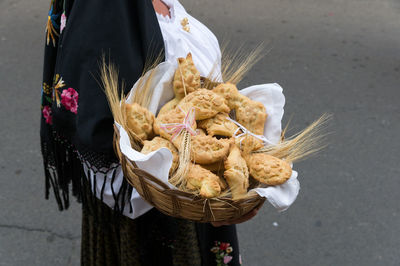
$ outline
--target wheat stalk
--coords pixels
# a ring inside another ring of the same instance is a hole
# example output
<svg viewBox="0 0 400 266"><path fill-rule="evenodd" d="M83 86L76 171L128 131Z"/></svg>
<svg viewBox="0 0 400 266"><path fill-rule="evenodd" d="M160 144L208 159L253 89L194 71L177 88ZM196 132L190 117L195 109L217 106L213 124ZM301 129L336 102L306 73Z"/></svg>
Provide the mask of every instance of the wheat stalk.
<svg viewBox="0 0 400 266"><path fill-rule="evenodd" d="M267 146L261 149L254 151L254 153L265 153L274 156L278 158L284 159L290 162L296 162L307 158L317 153L327 146L326 139L327 133L324 132L329 121L333 115L325 114L311 124L303 130L287 139L283 139L276 145ZM285 133L287 126L284 131Z"/></svg>

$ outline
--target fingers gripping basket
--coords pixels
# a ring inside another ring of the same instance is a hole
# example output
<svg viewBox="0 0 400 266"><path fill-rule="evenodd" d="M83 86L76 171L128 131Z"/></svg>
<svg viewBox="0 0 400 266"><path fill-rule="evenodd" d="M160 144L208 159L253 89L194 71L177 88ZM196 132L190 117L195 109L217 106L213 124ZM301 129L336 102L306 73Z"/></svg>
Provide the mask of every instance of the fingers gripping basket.
<svg viewBox="0 0 400 266"><path fill-rule="evenodd" d="M187 192L171 189L157 178L136 166L135 162L131 161L120 151L119 142L119 133L118 128L114 127L115 132L114 137L114 143L115 151L121 163L124 175L128 182L137 190L141 197L160 211L165 214L171 216L190 220L198 222L211 222L232 220L240 217L264 203L265 198L261 197L256 193L250 193L247 197L240 200L234 201L230 198L217 198L205 199Z"/></svg>

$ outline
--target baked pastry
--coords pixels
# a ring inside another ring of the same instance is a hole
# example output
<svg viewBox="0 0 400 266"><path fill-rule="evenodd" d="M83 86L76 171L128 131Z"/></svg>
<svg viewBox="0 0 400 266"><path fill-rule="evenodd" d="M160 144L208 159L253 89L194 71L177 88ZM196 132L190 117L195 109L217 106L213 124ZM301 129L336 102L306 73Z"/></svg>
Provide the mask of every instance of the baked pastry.
<svg viewBox="0 0 400 266"><path fill-rule="evenodd" d="M142 140L150 139L153 135L153 124L155 119L153 114L147 109L143 107L136 103L131 104L127 103L125 105L125 110L127 117L127 125L130 130Z"/></svg>
<svg viewBox="0 0 400 266"><path fill-rule="evenodd" d="M198 123L198 127L206 129L208 134L212 136L217 135L223 136L232 137L235 132L238 128L238 126L234 123L228 120L229 115L224 113L220 113L215 116L211 118L199 121Z"/></svg>
<svg viewBox="0 0 400 266"><path fill-rule="evenodd" d="M264 127L267 116L265 108L263 104L259 102L254 101L246 97L241 99L240 104L235 110L236 112L236 121L238 122L247 129L251 132L258 135L263 135L264 131Z"/></svg>
<svg viewBox="0 0 400 266"><path fill-rule="evenodd" d="M211 90L204 89L200 89L186 96L179 104L179 106L186 106L186 109L191 107L195 108L195 112L196 120L203 120L214 116L221 112L225 113L229 113L230 110L226 103L225 99L217 94L212 92Z"/></svg>
<svg viewBox="0 0 400 266"><path fill-rule="evenodd" d="M221 187L219 183L219 177L214 174L210 171L196 164L191 164L189 168L188 174L186 176L186 185L188 189L195 190L199 190L201 196L208 198L217 197L221 194Z"/></svg>
<svg viewBox="0 0 400 266"><path fill-rule="evenodd" d="M221 172L217 172L218 173L214 173L219 177L218 182L221 188L221 192L228 188L228 185L224 177L223 178L223 173L222 175L222 176L217 175ZM223 172L221 169L222 174Z"/></svg>
<svg viewBox="0 0 400 266"><path fill-rule="evenodd" d="M189 53L186 58L178 58L178 67L175 73L173 83L173 88L175 95L177 99L181 99L190 93L200 88L200 73L196 68L193 62L191 53Z"/></svg>
<svg viewBox="0 0 400 266"><path fill-rule="evenodd" d="M157 116L158 116L176 108L180 101L179 99L175 98L173 98L173 99L165 104L160 110Z"/></svg>
<svg viewBox="0 0 400 266"><path fill-rule="evenodd" d="M226 102L230 109L234 109L238 107L240 105L240 101L246 96L241 95L235 85L231 83L221 83L212 90L215 93L225 98Z"/></svg>
<svg viewBox="0 0 400 266"><path fill-rule="evenodd" d="M238 148L245 154L248 154L264 147L263 141L251 135L247 134L240 137L235 138L235 143Z"/></svg>
<svg viewBox="0 0 400 266"><path fill-rule="evenodd" d="M279 185L284 183L290 178L292 173L292 169L289 163L278 158L273 156L262 153L251 153L253 154L244 155L249 169L250 174L253 178L262 183L269 185Z"/></svg>
<svg viewBox="0 0 400 266"><path fill-rule="evenodd" d="M231 145L230 152L228 157L225 161L224 166L225 164L225 169L224 176L231 190L232 194L232 199L235 200L240 198L247 194L247 190L249 186L249 172L246 163L245 159L241 155L239 148L235 145Z"/></svg>
<svg viewBox="0 0 400 266"><path fill-rule="evenodd" d="M219 182L222 191L226 189L228 186L228 185L223 175L224 173L225 168L224 167L224 161L220 161L210 164L201 164L199 165L212 172L218 176L219 178Z"/></svg>
<svg viewBox="0 0 400 266"><path fill-rule="evenodd" d="M185 109L176 107L176 108L169 111L163 114L158 115L154 122L154 132L158 135L159 135L168 140L171 140L172 136L173 136L172 133L162 128L163 123L164 124L169 124L176 123L180 124L183 123L186 116L186 111ZM197 126L195 120L192 126L192 130L196 130ZM172 141L175 146L175 143L181 143L178 141L179 137L178 137Z"/></svg>
<svg viewBox="0 0 400 266"><path fill-rule="evenodd" d="M264 131L264 126L267 116L265 108L263 104L259 102L251 100L251 99L245 96L240 94L235 85L230 83L223 83L214 88L212 91L225 98L226 101L230 109L235 110L236 120L237 121L246 128L253 133L258 135L262 135Z"/></svg>
<svg viewBox="0 0 400 266"><path fill-rule="evenodd" d="M198 128L196 130L196 135L200 135L204 136L207 135L204 129Z"/></svg>
<svg viewBox="0 0 400 266"><path fill-rule="evenodd" d="M224 170L224 161L222 160L220 161L218 161L214 163L208 164L200 164L202 167L210 171L215 173L216 172L221 171L219 170Z"/></svg>
<svg viewBox="0 0 400 266"><path fill-rule="evenodd" d="M223 160L228 154L229 150L229 146L231 142L229 139L218 139L214 137L207 135L195 135L197 136L192 136L191 141L191 160L196 163L203 164L209 164L217 162Z"/></svg>
<svg viewBox="0 0 400 266"><path fill-rule="evenodd" d="M170 171L170 174L174 172L178 166L179 160L179 155L178 151L173 144L169 141L163 138L159 137L155 137L150 141L146 140L143 144L144 144L142 149L141 152L145 154L147 154L153 151L155 151L163 147L168 148L171 152L173 156L173 160Z"/></svg>

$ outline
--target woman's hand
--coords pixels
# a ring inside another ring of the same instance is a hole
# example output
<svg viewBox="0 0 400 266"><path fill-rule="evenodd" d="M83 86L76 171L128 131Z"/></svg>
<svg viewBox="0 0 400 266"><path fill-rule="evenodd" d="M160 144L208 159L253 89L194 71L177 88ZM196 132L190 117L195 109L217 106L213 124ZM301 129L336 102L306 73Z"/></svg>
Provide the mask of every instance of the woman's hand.
<svg viewBox="0 0 400 266"><path fill-rule="evenodd" d="M168 16L171 17L170 13L169 8L165 3L159 0L153 0L153 5L156 12L156 13L160 14L164 16Z"/></svg>
<svg viewBox="0 0 400 266"><path fill-rule="evenodd" d="M211 224L215 227L217 227L225 225L239 224L247 221L253 218L257 214L259 210L262 206L262 204L260 205L248 213L244 215L239 218L233 220L218 222L211 222Z"/></svg>

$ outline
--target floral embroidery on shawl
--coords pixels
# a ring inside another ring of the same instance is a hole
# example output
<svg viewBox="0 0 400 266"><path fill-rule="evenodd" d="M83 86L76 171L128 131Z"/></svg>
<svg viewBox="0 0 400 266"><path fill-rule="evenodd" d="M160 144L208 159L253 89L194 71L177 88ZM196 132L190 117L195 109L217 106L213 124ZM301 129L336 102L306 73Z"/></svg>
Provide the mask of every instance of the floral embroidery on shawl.
<svg viewBox="0 0 400 266"><path fill-rule="evenodd" d="M55 0L52 0L50 4L50 9L48 14L48 18L46 28L47 41L47 45L49 45L50 41L51 40L54 47L56 46L56 37L60 36L59 35L59 31L58 33L60 27L57 21L61 14L62 13L53 14L54 10Z"/></svg>
<svg viewBox="0 0 400 266"><path fill-rule="evenodd" d="M46 123L51 125L52 123L52 112L50 107L48 106L44 106L43 110L42 111L44 117L46 121Z"/></svg>
<svg viewBox="0 0 400 266"><path fill-rule="evenodd" d="M64 80L59 76L61 75L57 74L54 76L53 83L53 101L56 100L57 107L58 107L62 106L59 104L61 103L60 98L60 93L59 89L65 86Z"/></svg>
<svg viewBox="0 0 400 266"><path fill-rule="evenodd" d="M78 93L72 88L67 88L69 89L64 89L61 95L61 103L65 108L65 109L70 111L75 114L77 114L78 102Z"/></svg>
<svg viewBox="0 0 400 266"><path fill-rule="evenodd" d="M61 21L60 30L60 34L62 33L66 25L67 18L65 12L65 10L61 16Z"/></svg>
<svg viewBox="0 0 400 266"><path fill-rule="evenodd" d="M78 103L78 99L79 95L77 91L71 87L67 89L59 90L62 88L66 86L66 85L62 77L61 78L59 74L55 74L53 82L53 86L49 86L49 85L43 82L42 91L42 105L41 107L43 116L45 119L47 124L52 124L52 116L51 105L55 99L58 109L62 106L67 110L77 115ZM52 97L49 96L52 95Z"/></svg>
<svg viewBox="0 0 400 266"><path fill-rule="evenodd" d="M216 257L216 260L217 266L227 266L229 262L231 262L233 257L229 255L229 254L233 252L233 248L230 245L230 243L215 241L215 243L213 249L212 247L210 251L214 253Z"/></svg>

